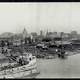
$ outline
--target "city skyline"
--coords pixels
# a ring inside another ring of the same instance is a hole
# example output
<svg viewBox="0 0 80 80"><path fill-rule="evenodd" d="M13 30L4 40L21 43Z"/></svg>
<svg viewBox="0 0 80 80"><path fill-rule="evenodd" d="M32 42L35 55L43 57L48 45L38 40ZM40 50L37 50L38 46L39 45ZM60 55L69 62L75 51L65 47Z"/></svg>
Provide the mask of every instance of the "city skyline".
<svg viewBox="0 0 80 80"><path fill-rule="evenodd" d="M52 32L66 32L77 31L79 34L80 28L80 3L59 3L56 2L52 3L0 3L0 34L6 32L21 33L24 28L25 27L27 31L31 33L31 32L35 32L39 33L40 30L46 31L48 30Z"/></svg>

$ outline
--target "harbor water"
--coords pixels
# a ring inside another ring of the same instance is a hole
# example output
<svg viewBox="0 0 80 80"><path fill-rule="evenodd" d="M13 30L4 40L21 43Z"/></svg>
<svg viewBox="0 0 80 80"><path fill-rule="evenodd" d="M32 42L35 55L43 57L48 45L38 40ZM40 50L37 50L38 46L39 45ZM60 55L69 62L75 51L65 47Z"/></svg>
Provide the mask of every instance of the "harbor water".
<svg viewBox="0 0 80 80"><path fill-rule="evenodd" d="M32 75L28 77L28 76L23 77L26 78L80 78L80 54L76 54L76 55L67 56L67 58L65 59L61 59L57 57L53 59L37 59L37 68L39 72L40 70L40 73L38 74ZM3 62L1 61L0 61L1 64ZM7 61L6 59L5 62Z"/></svg>
<svg viewBox="0 0 80 80"><path fill-rule="evenodd" d="M65 59L56 58L54 59L40 59L36 60L38 61L38 69L40 70L40 74L35 77L38 78L80 78L80 54L76 54L76 55L69 56Z"/></svg>

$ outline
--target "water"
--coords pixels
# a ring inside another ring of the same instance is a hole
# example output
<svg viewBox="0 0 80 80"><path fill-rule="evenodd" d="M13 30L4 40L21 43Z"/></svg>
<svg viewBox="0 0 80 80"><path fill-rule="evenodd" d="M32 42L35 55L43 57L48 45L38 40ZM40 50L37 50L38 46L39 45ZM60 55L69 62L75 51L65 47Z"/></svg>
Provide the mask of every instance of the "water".
<svg viewBox="0 0 80 80"><path fill-rule="evenodd" d="M80 54L75 54L77 55L70 56L69 55L67 59L58 59L60 58L52 59L43 60L45 59L40 59L36 60L38 61L38 69L40 70L40 74L37 76L35 77L38 78L74 78L74 77L78 78L79 77L80 79Z"/></svg>
<svg viewBox="0 0 80 80"><path fill-rule="evenodd" d="M58 58L52 59L37 59L38 70L40 71L40 74L38 74L32 75L32 78L72 78L77 77L75 78L80 78L80 54L75 54L77 55L72 55L67 57L67 59L61 59L57 57ZM7 61L6 59L5 61ZM0 62L2 62L1 60ZM26 76L25 78L27 78Z"/></svg>

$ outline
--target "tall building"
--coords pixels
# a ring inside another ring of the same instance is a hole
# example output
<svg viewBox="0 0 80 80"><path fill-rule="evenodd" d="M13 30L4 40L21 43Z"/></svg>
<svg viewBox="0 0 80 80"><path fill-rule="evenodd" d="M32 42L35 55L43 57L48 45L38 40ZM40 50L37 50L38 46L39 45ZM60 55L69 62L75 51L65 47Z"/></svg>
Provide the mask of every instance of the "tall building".
<svg viewBox="0 0 80 80"><path fill-rule="evenodd" d="M77 39L78 38L78 34L77 31L72 31L71 34L71 38L73 39Z"/></svg>
<svg viewBox="0 0 80 80"><path fill-rule="evenodd" d="M73 35L76 35L77 33L77 31L71 31L72 36Z"/></svg>
<svg viewBox="0 0 80 80"><path fill-rule="evenodd" d="M23 37L24 38L28 36L28 35L27 31L24 27L23 33L22 31Z"/></svg>
<svg viewBox="0 0 80 80"><path fill-rule="evenodd" d="M34 43L37 36L38 36L36 32L32 32L30 38L31 36L31 40L32 38Z"/></svg>
<svg viewBox="0 0 80 80"><path fill-rule="evenodd" d="M48 35L48 31L47 29L46 36L47 38Z"/></svg>
<svg viewBox="0 0 80 80"><path fill-rule="evenodd" d="M40 36L43 36L43 31L41 29L40 34Z"/></svg>

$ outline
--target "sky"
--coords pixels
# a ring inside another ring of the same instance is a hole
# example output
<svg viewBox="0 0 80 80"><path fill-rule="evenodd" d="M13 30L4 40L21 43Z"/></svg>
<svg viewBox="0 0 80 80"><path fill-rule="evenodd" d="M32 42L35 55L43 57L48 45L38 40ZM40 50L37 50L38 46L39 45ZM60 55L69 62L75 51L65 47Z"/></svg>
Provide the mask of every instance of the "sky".
<svg viewBox="0 0 80 80"><path fill-rule="evenodd" d="M30 3L26 2L28 3L0 3L0 34L4 32L8 32L19 33L23 31L23 30L25 26L26 30L30 33L31 32L35 32L39 33L40 30L47 31L47 30L49 31L68 32L75 30L79 32L77 33L80 33L80 2L77 3L73 2L54 2L38 3L34 2L36 3Z"/></svg>

